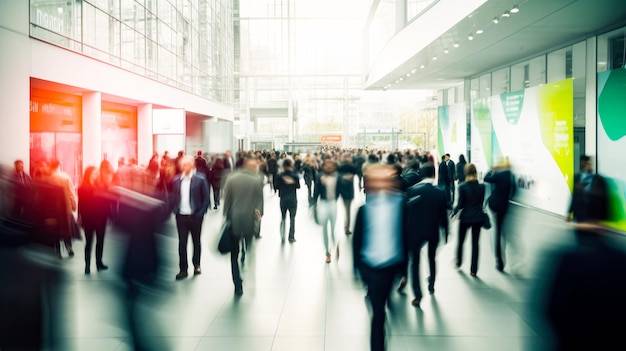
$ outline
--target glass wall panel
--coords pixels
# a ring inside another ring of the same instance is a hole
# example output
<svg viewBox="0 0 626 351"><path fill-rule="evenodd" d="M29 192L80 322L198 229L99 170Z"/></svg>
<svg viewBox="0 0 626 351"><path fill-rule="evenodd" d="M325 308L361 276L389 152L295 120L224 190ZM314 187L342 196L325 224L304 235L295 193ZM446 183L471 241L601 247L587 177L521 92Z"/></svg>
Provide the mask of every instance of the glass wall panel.
<svg viewBox="0 0 626 351"><path fill-rule="evenodd" d="M435 3L440 0L406 0L406 7L407 15L406 21L409 22L413 20L423 13L425 12L425 10Z"/></svg>
<svg viewBox="0 0 626 351"><path fill-rule="evenodd" d="M491 86L491 73L483 75L479 78L479 97L487 97L492 95Z"/></svg>
<svg viewBox="0 0 626 351"><path fill-rule="evenodd" d="M202 96L218 98L218 102L233 106L234 72L233 8L230 0L30 0L30 36L67 48L148 77L158 79L165 83Z"/></svg>
<svg viewBox="0 0 626 351"><path fill-rule="evenodd" d="M597 56L598 60L597 65L598 72L602 72L619 68L626 67L626 27L624 27L599 36L598 35L597 46Z"/></svg>
<svg viewBox="0 0 626 351"><path fill-rule="evenodd" d="M509 92L509 79L510 69L511 68L507 67L492 73L492 95L507 93Z"/></svg>

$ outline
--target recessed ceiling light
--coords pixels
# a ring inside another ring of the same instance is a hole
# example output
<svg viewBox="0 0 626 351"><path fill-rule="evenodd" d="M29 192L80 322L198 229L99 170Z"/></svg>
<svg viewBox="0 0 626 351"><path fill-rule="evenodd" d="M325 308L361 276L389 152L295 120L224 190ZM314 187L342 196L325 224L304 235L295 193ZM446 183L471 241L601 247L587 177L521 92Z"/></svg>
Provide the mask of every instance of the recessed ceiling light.
<svg viewBox="0 0 626 351"><path fill-rule="evenodd" d="M485 32L481 29L480 29L476 31L476 34L481 34Z"/></svg>
<svg viewBox="0 0 626 351"><path fill-rule="evenodd" d="M500 23L499 22L499 20L497 17L493 19L493 23L496 24Z"/></svg>
<svg viewBox="0 0 626 351"><path fill-rule="evenodd" d="M418 69L415 69L411 70L411 73L415 73L417 70Z"/></svg>
<svg viewBox="0 0 626 351"><path fill-rule="evenodd" d="M411 73L407 73L406 76L406 77L410 77L411 75Z"/></svg>
<svg viewBox="0 0 626 351"><path fill-rule="evenodd" d="M456 48L458 48L460 46L459 43L455 43L453 46Z"/></svg>
<svg viewBox="0 0 626 351"><path fill-rule="evenodd" d="M403 81L404 79L405 78L401 77L400 76L399 81Z"/></svg>
<svg viewBox="0 0 626 351"><path fill-rule="evenodd" d="M468 40L473 40L474 38L472 34L469 34L468 36Z"/></svg>
<svg viewBox="0 0 626 351"><path fill-rule="evenodd" d="M437 56L433 56L432 60L437 60Z"/></svg>
<svg viewBox="0 0 626 351"><path fill-rule="evenodd" d="M449 53L448 49L444 49L444 53L447 54Z"/></svg>
<svg viewBox="0 0 626 351"><path fill-rule="evenodd" d="M420 67L421 69L425 68L425 65L421 65Z"/></svg>
<svg viewBox="0 0 626 351"><path fill-rule="evenodd" d="M511 10L510 12L513 13L518 13L519 11L519 9L517 5L515 5Z"/></svg>
<svg viewBox="0 0 626 351"><path fill-rule="evenodd" d="M509 11L505 11L503 15L501 16L504 17L510 17L510 15Z"/></svg>

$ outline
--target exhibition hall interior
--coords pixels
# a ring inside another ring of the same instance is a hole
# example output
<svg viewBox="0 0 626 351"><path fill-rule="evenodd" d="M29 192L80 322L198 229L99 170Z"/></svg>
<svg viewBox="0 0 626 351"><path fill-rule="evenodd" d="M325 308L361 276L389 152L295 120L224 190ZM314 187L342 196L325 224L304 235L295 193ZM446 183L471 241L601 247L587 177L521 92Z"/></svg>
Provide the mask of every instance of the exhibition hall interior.
<svg viewBox="0 0 626 351"><path fill-rule="evenodd" d="M624 328L626 281L620 271L626 260L626 167L621 161L626 141L626 1L603 0L0 0L0 312L0 350L354 351L471 350L545 351L613 348Z"/></svg>

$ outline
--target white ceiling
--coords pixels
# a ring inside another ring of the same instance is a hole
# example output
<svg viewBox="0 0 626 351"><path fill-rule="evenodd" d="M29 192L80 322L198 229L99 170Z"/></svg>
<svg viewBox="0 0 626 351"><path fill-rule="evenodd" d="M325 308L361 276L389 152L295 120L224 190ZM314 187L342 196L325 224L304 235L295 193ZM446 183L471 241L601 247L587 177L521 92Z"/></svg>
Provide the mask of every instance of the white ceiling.
<svg viewBox="0 0 626 351"><path fill-rule="evenodd" d="M565 45L620 25L626 25L626 0L489 0L476 11L454 26L444 34L377 81L369 85L367 89L382 89L390 83L389 89L441 89L459 84L466 77L470 77L487 72ZM516 4L520 10L517 14L512 14L507 18L501 17L504 12L512 9ZM499 24L493 24L493 18L499 18ZM473 32L474 39L470 41L467 36ZM483 34L475 34L478 29L484 30ZM458 49L453 47L453 43L459 43ZM401 82L395 83L400 77L404 78ZM416 72L407 77L412 70Z"/></svg>

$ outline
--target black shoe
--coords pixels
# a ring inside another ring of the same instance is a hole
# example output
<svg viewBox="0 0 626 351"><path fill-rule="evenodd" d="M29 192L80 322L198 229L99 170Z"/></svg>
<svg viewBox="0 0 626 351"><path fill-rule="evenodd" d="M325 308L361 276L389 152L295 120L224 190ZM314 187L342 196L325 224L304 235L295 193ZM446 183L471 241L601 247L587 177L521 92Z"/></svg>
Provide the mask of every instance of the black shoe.
<svg viewBox="0 0 626 351"><path fill-rule="evenodd" d="M234 294L238 296L244 295L243 294L243 290L242 286L236 286L235 289Z"/></svg>
<svg viewBox="0 0 626 351"><path fill-rule="evenodd" d="M501 272L504 270L504 264L497 264L496 267L497 270Z"/></svg>
<svg viewBox="0 0 626 351"><path fill-rule="evenodd" d="M184 279L188 277L188 273L186 272L181 272L183 271L179 272L176 276L176 280L180 280Z"/></svg>
<svg viewBox="0 0 626 351"><path fill-rule="evenodd" d="M217 204L216 207L215 205L213 209L216 210L217 210Z"/></svg>
<svg viewBox="0 0 626 351"><path fill-rule="evenodd" d="M102 263L101 263L97 265L97 269L98 271L107 270L108 268L108 266L107 266Z"/></svg>
<svg viewBox="0 0 626 351"><path fill-rule="evenodd" d="M84 273L87 275L90 274L90 267L85 267Z"/></svg>
<svg viewBox="0 0 626 351"><path fill-rule="evenodd" d="M430 294L433 294L434 292L434 282L430 277L427 279L428 283L428 290Z"/></svg>
<svg viewBox="0 0 626 351"><path fill-rule="evenodd" d="M72 248L69 248L68 251L68 255L71 257L73 257L75 254Z"/></svg>
<svg viewBox="0 0 626 351"><path fill-rule="evenodd" d="M200 266L196 266L194 269L194 275L200 275L202 273L201 270Z"/></svg>
<svg viewBox="0 0 626 351"><path fill-rule="evenodd" d="M289 243L293 243L297 241L296 240L295 238L290 238L288 239Z"/></svg>
<svg viewBox="0 0 626 351"><path fill-rule="evenodd" d="M420 308L420 301L422 300L415 298L417 299L412 300L411 304L415 307Z"/></svg>

